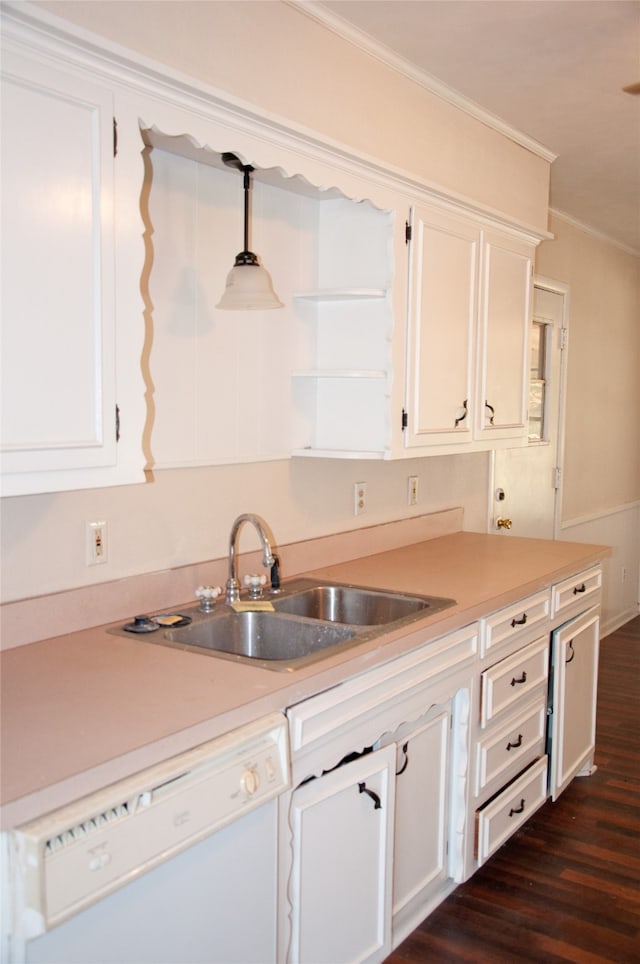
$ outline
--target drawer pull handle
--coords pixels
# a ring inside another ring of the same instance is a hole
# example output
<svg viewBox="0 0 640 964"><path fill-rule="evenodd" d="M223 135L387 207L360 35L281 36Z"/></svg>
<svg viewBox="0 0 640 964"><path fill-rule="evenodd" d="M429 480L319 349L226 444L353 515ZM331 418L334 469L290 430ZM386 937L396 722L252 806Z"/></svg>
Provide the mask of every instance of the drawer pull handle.
<svg viewBox="0 0 640 964"><path fill-rule="evenodd" d="M565 658L565 663L568 664L575 658L575 652L573 646L573 639L568 642L567 651L570 652L570 656L567 658Z"/></svg>
<svg viewBox="0 0 640 964"><path fill-rule="evenodd" d="M382 805L381 800L378 794L368 788L367 787L365 782L359 782L358 787L360 793L364 793L368 795L374 802L374 810L382 809Z"/></svg>
<svg viewBox="0 0 640 964"><path fill-rule="evenodd" d="M523 671L520 678L512 678L510 686L514 687L516 685L525 683L527 679L526 671Z"/></svg>
<svg viewBox="0 0 640 964"><path fill-rule="evenodd" d="M402 747L402 752L404 755L404 759L402 765L399 770L396 771L396 776L403 774L407 768L409 762L408 751L408 741Z"/></svg>
<svg viewBox="0 0 640 964"><path fill-rule="evenodd" d="M579 594L586 592L586 586L583 582L580 586L574 587L573 592L574 595Z"/></svg>
<svg viewBox="0 0 640 964"><path fill-rule="evenodd" d="M522 746L522 741L523 737L520 732L516 741L514 742L509 741L505 750L509 751L514 748L518 748Z"/></svg>
<svg viewBox="0 0 640 964"><path fill-rule="evenodd" d="M514 618L511 622L511 627L513 628L520 625L525 625L527 621L527 615L525 612L519 620Z"/></svg>
<svg viewBox="0 0 640 964"><path fill-rule="evenodd" d="M510 809L509 813L509 817L520 814L524 812L525 804L525 799L522 797L519 806L515 808Z"/></svg>

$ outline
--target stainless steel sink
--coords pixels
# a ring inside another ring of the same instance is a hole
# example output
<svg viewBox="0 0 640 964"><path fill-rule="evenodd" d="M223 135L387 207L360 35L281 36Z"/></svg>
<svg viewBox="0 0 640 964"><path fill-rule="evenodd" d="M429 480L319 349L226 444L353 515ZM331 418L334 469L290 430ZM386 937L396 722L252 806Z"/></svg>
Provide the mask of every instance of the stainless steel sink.
<svg viewBox="0 0 640 964"><path fill-rule="evenodd" d="M221 613L182 629L169 630L165 634L166 639L187 647L215 651L255 660L278 661L299 660L354 638L355 630L348 627L293 618L282 617L274 613L259 611Z"/></svg>
<svg viewBox="0 0 640 964"><path fill-rule="evenodd" d="M272 602L278 612L288 613L312 619L357 626L381 626L427 610L438 611L438 603L448 603L448 600L430 600L426 598L342 585L316 585Z"/></svg>
<svg viewBox="0 0 640 964"><path fill-rule="evenodd" d="M161 629L140 637L143 641L249 663L273 670L292 671L374 638L387 631L405 626L454 604L454 600L438 597L420 596L333 583L301 577L284 584L280 591L265 594L265 600L273 606L272 612L261 609L259 602L255 609L236 612L229 604L217 603L213 612L205 613L198 609L188 609L182 615L188 626Z"/></svg>

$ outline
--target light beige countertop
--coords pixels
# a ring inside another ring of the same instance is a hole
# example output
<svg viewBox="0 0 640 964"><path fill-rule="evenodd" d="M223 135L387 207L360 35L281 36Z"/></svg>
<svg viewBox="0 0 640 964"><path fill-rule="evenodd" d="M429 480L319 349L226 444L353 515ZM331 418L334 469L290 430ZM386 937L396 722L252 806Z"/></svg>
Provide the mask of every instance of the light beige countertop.
<svg viewBox="0 0 640 964"><path fill-rule="evenodd" d="M607 547L460 532L315 570L313 575L338 581L408 592L453 597L458 603L445 611L419 618L408 628L392 631L295 672L277 672L222 658L180 651L136 637L115 636L103 626L12 648L2 654L1 750L0 769L3 830L29 820L250 721L293 704L591 566L609 554Z"/></svg>

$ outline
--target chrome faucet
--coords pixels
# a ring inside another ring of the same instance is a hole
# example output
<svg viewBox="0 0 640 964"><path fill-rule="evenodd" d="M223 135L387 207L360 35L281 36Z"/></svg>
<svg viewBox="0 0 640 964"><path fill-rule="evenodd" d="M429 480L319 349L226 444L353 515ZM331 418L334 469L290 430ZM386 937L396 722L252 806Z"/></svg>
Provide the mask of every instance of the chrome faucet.
<svg viewBox="0 0 640 964"><path fill-rule="evenodd" d="M237 571L236 556L239 531L244 522L252 523L259 535L263 549L263 565L268 568L273 566L275 560L266 531L266 523L259 517L253 514L242 514L233 523L230 535L229 548L229 576L226 586L226 602L230 604L238 600L240 593L240 584L237 577Z"/></svg>

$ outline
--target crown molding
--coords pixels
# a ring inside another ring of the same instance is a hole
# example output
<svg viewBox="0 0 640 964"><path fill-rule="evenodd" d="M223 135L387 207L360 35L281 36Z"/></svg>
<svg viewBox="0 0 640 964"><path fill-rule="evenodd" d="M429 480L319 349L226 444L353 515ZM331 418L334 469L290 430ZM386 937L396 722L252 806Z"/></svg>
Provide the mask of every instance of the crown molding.
<svg viewBox="0 0 640 964"><path fill-rule="evenodd" d="M286 4L307 16L392 69L406 77L446 103L466 113L484 125L502 134L517 144L550 163L556 160L557 155L545 146L512 126L497 116L413 64L367 34L313 0L281 0Z"/></svg>
<svg viewBox="0 0 640 964"><path fill-rule="evenodd" d="M640 250L627 245L594 227L583 222L577 219L571 215L559 209L551 207L549 213L560 220L582 231L597 240L601 241L619 249L626 253L636 257L640 257Z"/></svg>

